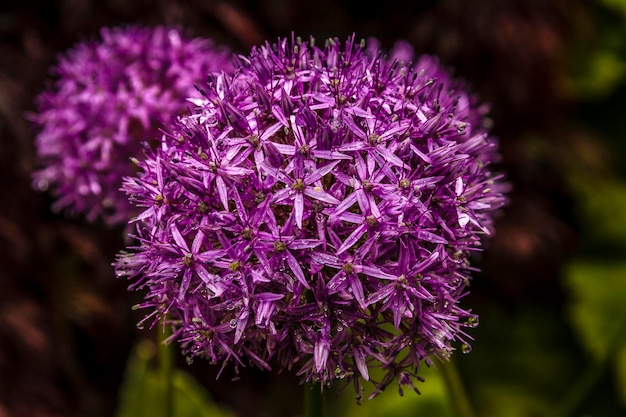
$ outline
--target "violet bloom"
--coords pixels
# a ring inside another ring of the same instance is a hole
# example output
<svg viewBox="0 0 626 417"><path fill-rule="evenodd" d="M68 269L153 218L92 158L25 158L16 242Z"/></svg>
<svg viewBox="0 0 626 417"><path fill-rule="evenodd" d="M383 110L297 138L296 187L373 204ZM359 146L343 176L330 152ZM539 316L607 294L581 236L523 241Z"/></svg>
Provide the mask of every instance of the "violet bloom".
<svg viewBox="0 0 626 417"><path fill-rule="evenodd" d="M190 105L186 98L200 96L193 83L204 81L209 72L233 69L229 51L215 46L210 40L184 37L178 29L162 27L148 28L130 26L101 29L99 40L80 43L60 56L58 64L51 70L57 79L49 90L39 96L37 102L38 113L31 117L39 129L36 141L36 147L42 168L34 174L34 187L43 190L50 188L56 197L54 210L65 209L73 213L84 213L90 222L101 216L107 224L125 223L129 220L131 207L124 193L120 191L123 177L134 173L137 169L128 159L140 156L143 142L158 139L161 135L159 129L179 114L185 113Z"/></svg>
<svg viewBox="0 0 626 417"><path fill-rule="evenodd" d="M323 48L298 40L283 40L253 49L233 75L215 74L204 88L205 100L195 113L182 119L164 138L161 149L139 165L142 171L136 178L126 178L124 188L132 200L144 210L136 219L138 245L119 255L116 265L117 275L129 277L132 289L148 291L140 307L150 310L145 320L153 324L165 317L189 359L200 355L215 363L293 370L305 380L329 385L336 380L353 381L360 397L363 379L374 382L373 396L392 382L415 389L420 363L430 365L432 357L446 359L454 349L470 350L464 327L475 327L478 317L459 305L470 278L469 254L480 249L482 237L491 233L493 212L504 204L503 185L490 166L497 157L497 144L480 122L485 113L463 89L463 85L451 79L434 58L422 56L412 65L389 59L374 48L330 38ZM375 382L370 370L380 366L384 376Z"/></svg>

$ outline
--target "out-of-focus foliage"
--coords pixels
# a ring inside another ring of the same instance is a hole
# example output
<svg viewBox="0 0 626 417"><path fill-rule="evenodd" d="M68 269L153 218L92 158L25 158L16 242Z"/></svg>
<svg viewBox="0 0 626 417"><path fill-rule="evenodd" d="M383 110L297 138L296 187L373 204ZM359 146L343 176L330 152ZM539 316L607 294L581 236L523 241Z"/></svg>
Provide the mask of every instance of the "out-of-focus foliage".
<svg viewBox="0 0 626 417"><path fill-rule="evenodd" d="M600 0L591 4L588 25L581 27L582 41L573 48L571 72L564 91L578 99L581 117L573 124L581 130L573 134L571 158L564 160L561 166L578 203L577 210L581 226L581 253L565 267L563 283L567 300L564 314L584 355L578 378L570 383L569 392L561 403L560 412L574 414L577 410L593 408L602 396L597 393L602 388L619 403L622 409L614 412L623 413L626 406L626 172L626 128L618 115L626 113L626 0Z"/></svg>
<svg viewBox="0 0 626 417"><path fill-rule="evenodd" d="M616 12L620 12L625 18L626 16L626 1L624 0L600 0L600 3L611 9L615 10Z"/></svg>
<svg viewBox="0 0 626 417"><path fill-rule="evenodd" d="M581 199L581 208L584 228L589 240L586 244L592 251L598 246L605 247L612 246L616 249L626 249L626 181L609 178L593 181L584 180L575 185Z"/></svg>
<svg viewBox="0 0 626 417"><path fill-rule="evenodd" d="M423 384L418 384L417 388L421 391L420 396L405 388L404 395L400 397L396 386L392 385L378 396L370 401L365 401L359 405L355 402L352 390L350 386L335 400L335 404L331 403L333 412L329 417L407 417L422 416L455 417L451 404L441 373L441 368L448 364L437 364L437 368L423 368L421 374L427 381ZM381 372L374 372L371 377L376 378L383 377ZM331 391L331 401L333 397Z"/></svg>
<svg viewBox="0 0 626 417"><path fill-rule="evenodd" d="M626 348L626 262L609 264L596 261L571 262L566 278L566 283L571 291L571 304L568 312L574 328L584 347L598 361L617 359L617 354ZM620 382L626 387L626 380Z"/></svg>
<svg viewBox="0 0 626 417"><path fill-rule="evenodd" d="M624 84L626 77L626 0L600 0L590 6L592 17L581 15L577 24L579 38L575 43L570 58L571 72L565 75L564 92L579 99L599 99L604 98L614 92L617 87Z"/></svg>
<svg viewBox="0 0 626 417"><path fill-rule="evenodd" d="M171 406L171 416L182 417L235 417L232 413L217 406L208 395L205 388L198 384L191 375L178 368L172 370L171 374L166 374L154 365L156 348L152 342L144 341L137 345L131 354L127 365L125 381L121 387L119 407L117 413L117 417L168 417L167 410ZM170 405L166 401L171 401Z"/></svg>

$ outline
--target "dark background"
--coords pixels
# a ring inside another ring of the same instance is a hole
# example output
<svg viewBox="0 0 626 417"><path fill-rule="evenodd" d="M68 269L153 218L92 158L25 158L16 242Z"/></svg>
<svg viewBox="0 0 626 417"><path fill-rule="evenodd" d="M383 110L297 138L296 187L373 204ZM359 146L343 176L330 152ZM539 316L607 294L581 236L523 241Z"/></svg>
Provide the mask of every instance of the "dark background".
<svg viewBox="0 0 626 417"><path fill-rule="evenodd" d="M31 190L30 176L37 163L33 142L35 132L23 116L34 109L34 98L50 81L48 70L58 54L84 38L96 36L100 27L130 23L182 25L191 35L204 36L244 54L254 45L294 33L303 37L377 37L387 49L399 38L411 42L417 52L435 54L491 106L494 134L499 138L503 157L501 165L513 187L511 202L497 222L495 236L474 262L483 271L475 276L470 294L463 302L481 316L473 353L455 358L478 416L617 416L626 414L626 344L622 296L626 298L626 171L624 114L626 110L626 4L618 0L511 0L384 1L365 6L365 1L344 1L58 0L2 0L0 7L0 416L114 416L128 356L137 340L153 337L133 325L139 319L131 309L141 295L126 292L126 283L115 279L110 264L123 245L123 230L49 211L51 196ZM215 402L241 416L292 416L300 413L301 390L294 376L244 371L239 382L215 381L216 369L198 360L192 365L179 364L209 390ZM618 329L608 338L604 328ZM419 389L428 391L428 379Z"/></svg>

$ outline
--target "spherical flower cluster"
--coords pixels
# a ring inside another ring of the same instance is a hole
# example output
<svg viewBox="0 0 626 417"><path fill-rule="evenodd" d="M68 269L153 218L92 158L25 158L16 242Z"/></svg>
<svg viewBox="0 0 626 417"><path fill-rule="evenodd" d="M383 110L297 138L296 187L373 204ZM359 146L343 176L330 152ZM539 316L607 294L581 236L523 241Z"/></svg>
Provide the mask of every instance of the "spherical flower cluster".
<svg viewBox="0 0 626 417"><path fill-rule="evenodd" d="M216 47L210 40L186 38L176 28L130 26L101 29L101 40L79 43L61 56L53 71L57 78L51 89L38 96L37 113L31 117L40 130L36 139L36 149L43 167L34 174L34 187L43 190L51 188L57 198L53 208L84 214L90 222L100 217L110 224L126 223L130 217L130 205L124 193L120 191L123 177L137 170L128 158L139 156L146 141L158 139L161 135L159 129L190 107L187 98L201 95L194 89L194 83L205 81L209 71L232 70L232 59L228 50Z"/></svg>
<svg viewBox="0 0 626 417"><path fill-rule="evenodd" d="M374 382L373 396L392 382L413 387L421 363L431 364L431 357L447 358L454 349L469 350L468 337L463 328L477 325L477 316L459 306L469 280L469 253L480 248L482 236L491 233L493 212L504 204L503 184L490 165L497 157L497 145L481 122L485 111L431 57L421 56L413 64L384 56L377 48L367 48L351 39L344 43L332 38L322 47L296 39L285 39L253 49L233 75L214 75L204 88L205 100L195 113L182 119L164 138L161 148L140 164L142 172L125 180L125 191L143 211L135 220L137 245L118 255L116 273L131 279L131 288L148 290L141 307L150 310L145 320L153 324L164 317L173 327L172 340L179 340L187 357L202 356L216 363L293 370L305 380L329 384L338 379L354 382L360 394L363 379ZM384 371L375 381L370 371L377 366Z"/></svg>

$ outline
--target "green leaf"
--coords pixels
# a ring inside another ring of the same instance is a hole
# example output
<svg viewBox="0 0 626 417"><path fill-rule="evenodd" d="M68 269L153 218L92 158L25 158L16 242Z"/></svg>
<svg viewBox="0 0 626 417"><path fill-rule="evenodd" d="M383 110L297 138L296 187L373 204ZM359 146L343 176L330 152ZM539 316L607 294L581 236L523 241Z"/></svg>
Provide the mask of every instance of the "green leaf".
<svg viewBox="0 0 626 417"><path fill-rule="evenodd" d="M613 264L588 262L581 262L569 264L566 275L566 284L570 291L572 301L568 310L574 328L587 350L597 359L605 359L626 344L626 263L617 263Z"/></svg>
<svg viewBox="0 0 626 417"><path fill-rule="evenodd" d="M152 366L156 355L156 347L152 342L144 341L139 343L131 354L128 362L125 378L121 388L119 406L116 417L167 417L165 401L167 389L167 383L159 370ZM178 369L173 369L171 383L173 404L172 409L173 416L180 417L231 417L235 415L220 408L211 399L205 389L196 382L191 375Z"/></svg>
<svg viewBox="0 0 626 417"><path fill-rule="evenodd" d="M593 357L600 367L603 364L614 364L612 371L617 391L617 398L622 398L621 405L626 407L626 275L626 263L615 263L611 264L595 262L584 262L580 261L570 265L567 271L566 283L570 290L572 301L569 308L569 315L574 328L583 344Z"/></svg>

